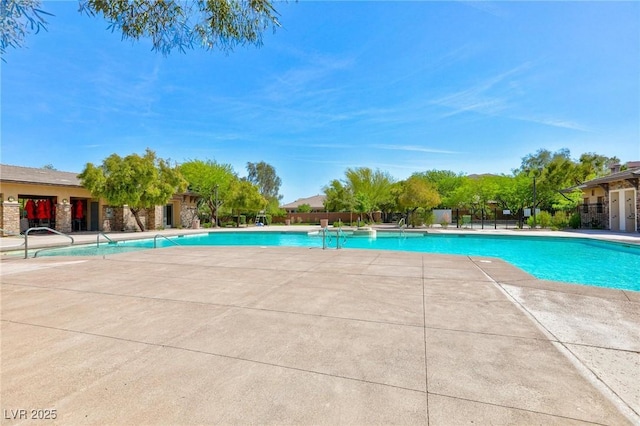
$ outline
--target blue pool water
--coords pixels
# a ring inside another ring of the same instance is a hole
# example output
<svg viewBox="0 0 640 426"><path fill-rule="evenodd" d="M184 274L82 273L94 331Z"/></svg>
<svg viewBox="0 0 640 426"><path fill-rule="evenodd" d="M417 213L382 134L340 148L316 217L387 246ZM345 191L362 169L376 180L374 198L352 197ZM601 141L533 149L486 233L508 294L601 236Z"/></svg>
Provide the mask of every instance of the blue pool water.
<svg viewBox="0 0 640 426"><path fill-rule="evenodd" d="M379 232L376 238L347 235L343 248L406 251L495 257L503 259L541 279L640 291L640 246L580 238L480 235L458 234L404 234ZM305 233L251 232L215 232L170 238L180 245L207 246L277 246L322 247L322 239L318 236L310 236ZM85 246L43 252L38 255L100 255L153 247L153 240L138 240L102 245L98 248ZM169 247L175 244L158 238L157 247ZM335 247L335 235L330 246Z"/></svg>

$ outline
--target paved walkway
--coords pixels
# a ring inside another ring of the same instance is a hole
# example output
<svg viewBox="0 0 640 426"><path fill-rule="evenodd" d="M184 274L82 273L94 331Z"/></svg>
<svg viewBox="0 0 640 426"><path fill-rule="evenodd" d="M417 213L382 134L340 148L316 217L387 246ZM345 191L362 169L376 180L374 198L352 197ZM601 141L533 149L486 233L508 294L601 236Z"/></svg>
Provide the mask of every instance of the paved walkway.
<svg viewBox="0 0 640 426"><path fill-rule="evenodd" d="M640 424L640 293L540 281L497 259L382 251L236 247L173 247L95 258L52 258L22 259L3 256L1 265L2 291L2 363L1 380L3 424L21 423L6 417L22 410L55 409L58 424L432 424Z"/></svg>

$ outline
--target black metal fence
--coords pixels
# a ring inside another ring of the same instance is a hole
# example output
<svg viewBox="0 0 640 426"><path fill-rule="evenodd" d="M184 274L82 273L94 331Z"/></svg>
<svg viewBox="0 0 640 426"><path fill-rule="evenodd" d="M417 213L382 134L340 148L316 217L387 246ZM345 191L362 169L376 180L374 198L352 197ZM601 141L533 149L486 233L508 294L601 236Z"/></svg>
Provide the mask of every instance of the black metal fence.
<svg viewBox="0 0 640 426"><path fill-rule="evenodd" d="M583 204L577 207L576 209L581 218L581 228L603 229L608 227L608 213L605 208L605 204L598 203L596 204Z"/></svg>
<svg viewBox="0 0 640 426"><path fill-rule="evenodd" d="M506 213L501 209L493 208L495 209L480 209L476 210L458 209L452 209L452 222L450 226L459 228L482 229L502 229L517 228L522 226L522 221L526 220L522 214L523 212L513 212Z"/></svg>

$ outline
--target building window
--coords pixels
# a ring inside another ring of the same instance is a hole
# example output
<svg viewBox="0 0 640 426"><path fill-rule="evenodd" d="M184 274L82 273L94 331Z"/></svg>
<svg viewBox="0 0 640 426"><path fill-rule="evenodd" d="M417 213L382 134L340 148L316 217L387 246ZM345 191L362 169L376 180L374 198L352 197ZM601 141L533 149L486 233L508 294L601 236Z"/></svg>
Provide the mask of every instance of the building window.
<svg viewBox="0 0 640 426"><path fill-rule="evenodd" d="M583 201L583 213L589 213L589 198L584 198Z"/></svg>
<svg viewBox="0 0 640 426"><path fill-rule="evenodd" d="M600 196L598 197L597 198L597 213L603 213L604 211L604 197Z"/></svg>

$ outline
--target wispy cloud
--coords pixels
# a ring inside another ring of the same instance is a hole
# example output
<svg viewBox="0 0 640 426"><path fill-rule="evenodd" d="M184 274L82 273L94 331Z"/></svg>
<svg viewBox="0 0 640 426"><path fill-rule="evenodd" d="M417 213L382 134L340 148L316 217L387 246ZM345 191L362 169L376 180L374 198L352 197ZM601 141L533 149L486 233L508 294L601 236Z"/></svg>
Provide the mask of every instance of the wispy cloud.
<svg viewBox="0 0 640 426"><path fill-rule="evenodd" d="M525 116L514 116L509 118L511 118L523 121L526 121L545 125L555 127L584 132L591 132L592 130L586 126L579 123L573 121L547 117Z"/></svg>
<svg viewBox="0 0 640 426"><path fill-rule="evenodd" d="M424 163L408 163L406 162L396 163L368 162L362 166L370 168L384 170L389 172L397 178L401 178L408 174L413 173L424 168ZM398 176L396 172L403 171L402 176Z"/></svg>
<svg viewBox="0 0 640 426"><path fill-rule="evenodd" d="M509 78L518 74L529 68L531 64L527 62L495 76L488 78L473 86L467 89L460 91L432 100L433 104L448 108L451 110L442 116L447 117L465 112L471 111L488 115L495 115L507 108L509 103L508 93L512 90L513 85L507 84L508 88L497 87L502 83Z"/></svg>
<svg viewBox="0 0 640 426"><path fill-rule="evenodd" d="M505 9L500 7L494 2L483 0L473 0L469 1L465 0L457 0L462 4L500 18L509 18L509 13Z"/></svg>
<svg viewBox="0 0 640 426"><path fill-rule="evenodd" d="M574 121L563 118L544 116L535 113L523 112L524 97L527 91L523 89L523 74L532 68L532 64L528 61L518 66L499 74L486 79L475 85L466 89L432 100L431 103L449 110L439 115L440 119L451 117L459 114L471 112L487 116L502 117L514 120L526 121L543 125L580 131L590 131L587 127Z"/></svg>
<svg viewBox="0 0 640 426"><path fill-rule="evenodd" d="M271 81L263 90L264 95L267 99L279 101L285 100L289 103L300 100L300 98L318 100L319 96L331 94L336 91L335 84L326 85L330 78L338 71L346 69L353 65L353 59L348 57L335 57L315 54L317 55L304 55L301 64L290 68L282 74L274 77Z"/></svg>
<svg viewBox="0 0 640 426"><path fill-rule="evenodd" d="M461 154L461 152L431 148L421 146L411 145L404 145L382 144L375 144L370 146L372 147L370 148L389 150L403 151L418 152L440 154Z"/></svg>
<svg viewBox="0 0 640 426"><path fill-rule="evenodd" d="M424 59L422 66L412 68L406 73L389 80L383 80L379 86L371 88L371 90L380 90L384 87L392 86L410 79L416 76L424 76L425 74L434 73L446 69L467 59L477 54L477 49L473 43L465 43L464 45L450 50L439 56L432 57L428 56Z"/></svg>

